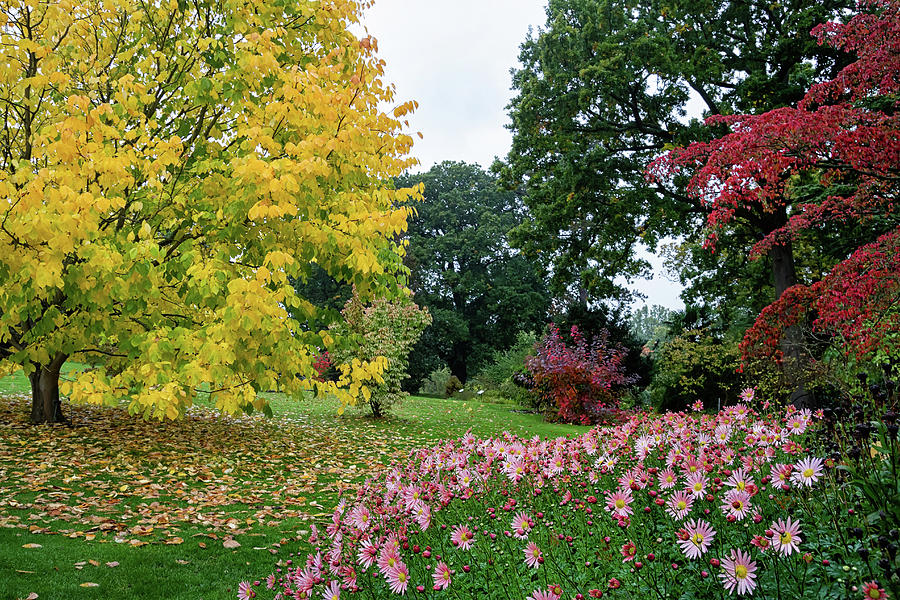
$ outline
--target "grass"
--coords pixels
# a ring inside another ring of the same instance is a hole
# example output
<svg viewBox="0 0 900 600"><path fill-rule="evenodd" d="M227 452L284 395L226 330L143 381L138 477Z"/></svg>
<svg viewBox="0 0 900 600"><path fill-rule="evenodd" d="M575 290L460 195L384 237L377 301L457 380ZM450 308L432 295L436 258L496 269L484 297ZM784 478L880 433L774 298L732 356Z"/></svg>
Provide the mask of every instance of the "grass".
<svg viewBox="0 0 900 600"><path fill-rule="evenodd" d="M512 411L513 406L462 400L411 397L388 419L375 421L356 409L337 417L335 401L309 398L299 402L270 394L274 417L224 417L199 407L182 421L163 424L142 421L117 408L67 405L66 412L72 426L28 425L28 380L19 372L0 381L0 600L26 598L34 592L41 598L235 599L237 582L270 572L274 563L299 549L310 524L327 518L340 492L384 469L393 456L471 431L478 436L491 436L506 431L525 437L573 435L588 428L544 423L535 415Z"/></svg>

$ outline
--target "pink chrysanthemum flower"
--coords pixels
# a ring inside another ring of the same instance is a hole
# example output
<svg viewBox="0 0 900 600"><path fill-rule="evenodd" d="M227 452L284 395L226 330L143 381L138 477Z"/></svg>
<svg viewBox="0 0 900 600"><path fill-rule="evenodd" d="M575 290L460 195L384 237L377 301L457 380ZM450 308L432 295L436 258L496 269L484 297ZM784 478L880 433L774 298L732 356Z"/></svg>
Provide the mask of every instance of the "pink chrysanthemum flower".
<svg viewBox="0 0 900 600"><path fill-rule="evenodd" d="M456 526L451 533L451 543L461 550L469 550L474 543L474 535L470 529L465 525Z"/></svg>
<svg viewBox="0 0 900 600"><path fill-rule="evenodd" d="M707 551L712 540L716 533L710 524L699 519L690 522L680 533L678 542L688 559L694 559L699 557Z"/></svg>
<svg viewBox="0 0 900 600"><path fill-rule="evenodd" d="M755 388L751 387L743 389L740 395L740 399L744 402L752 402L755 396Z"/></svg>
<svg viewBox="0 0 900 600"><path fill-rule="evenodd" d="M696 498L703 496L706 490L707 478L702 472L696 472L688 475L685 489L691 493Z"/></svg>
<svg viewBox="0 0 900 600"><path fill-rule="evenodd" d="M617 489L614 493L607 492L606 497L607 501L606 508L615 517L624 517L634 513L630 505L633 500L630 489Z"/></svg>
<svg viewBox="0 0 900 600"><path fill-rule="evenodd" d="M671 489L676 485L677 481L677 476L671 467L660 472L658 476L658 480L660 489Z"/></svg>
<svg viewBox="0 0 900 600"><path fill-rule="evenodd" d="M750 560L750 555L742 550L731 550L730 558L726 558L721 561L722 567L724 571L719 575L723 582L724 587L731 593L736 590L738 595L742 595L746 594L751 595L757 584L755 580L756 562Z"/></svg>
<svg viewBox="0 0 900 600"><path fill-rule="evenodd" d="M732 472L731 476L724 482L726 486L734 488L739 491L745 491L749 485L753 482L753 478L747 474L743 468L740 468Z"/></svg>
<svg viewBox="0 0 900 600"><path fill-rule="evenodd" d="M389 571L402 563L398 550L392 547L386 545L381 549L377 563L380 572L386 576Z"/></svg>
<svg viewBox="0 0 900 600"><path fill-rule="evenodd" d="M751 497L748 492L735 489L730 491L725 494L723 503L720 508L725 516L732 516L738 521L742 520L748 515L751 508Z"/></svg>
<svg viewBox="0 0 900 600"><path fill-rule="evenodd" d="M239 583L238 590L238 596L239 600L249 600L256 597L256 593L251 583L246 581L244 581Z"/></svg>
<svg viewBox="0 0 900 600"><path fill-rule="evenodd" d="M866 600L880 600L889 598L884 589L880 588L878 582L874 581L870 581L865 584L862 589L863 598Z"/></svg>
<svg viewBox="0 0 900 600"><path fill-rule="evenodd" d="M541 551L537 544L531 541L530 541L524 550L526 565L530 568L538 568L542 561L543 556Z"/></svg>
<svg viewBox="0 0 900 600"><path fill-rule="evenodd" d="M352 509L349 516L350 524L358 530L365 531L369 528L371 521L371 513L365 506L359 505Z"/></svg>
<svg viewBox="0 0 900 600"><path fill-rule="evenodd" d="M786 522L780 519L772 524L770 528L774 533L772 539L773 547L783 555L789 555L793 552L799 552L799 544L802 540L799 521L794 523L789 516Z"/></svg>
<svg viewBox="0 0 900 600"><path fill-rule="evenodd" d="M689 491L682 490L674 493L669 499L666 505L666 510L671 516L677 520L682 520L690 513L694 499L693 495Z"/></svg>
<svg viewBox="0 0 900 600"><path fill-rule="evenodd" d="M818 458L807 458L800 461L795 465L791 480L798 485L803 485L809 487L816 483L823 474L823 461Z"/></svg>
<svg viewBox="0 0 900 600"><path fill-rule="evenodd" d="M515 537L519 539L526 539L530 530L533 526L533 521L525 512L519 512L513 517L511 524Z"/></svg>
<svg viewBox="0 0 900 600"><path fill-rule="evenodd" d="M785 464L777 463L773 468L772 477L781 484L788 484L790 480L793 468L793 464Z"/></svg>
<svg viewBox="0 0 900 600"><path fill-rule="evenodd" d="M332 580L323 592L322 596L323 600L340 600L340 586L336 580Z"/></svg>
<svg viewBox="0 0 900 600"><path fill-rule="evenodd" d="M446 563L442 561L438 563L432 576L434 583L435 589L445 589L450 585L452 572Z"/></svg>
<svg viewBox="0 0 900 600"><path fill-rule="evenodd" d="M407 566L401 562L398 565L389 569L385 576L387 582L392 592L394 593L404 595L407 589L409 581L409 574Z"/></svg>
<svg viewBox="0 0 900 600"><path fill-rule="evenodd" d="M364 540L361 545L357 555L358 562L363 568L367 569L372 566L376 560L378 553L378 547L369 540Z"/></svg>
<svg viewBox="0 0 900 600"><path fill-rule="evenodd" d="M535 590L531 595L529 600L558 600L559 597L551 591Z"/></svg>
<svg viewBox="0 0 900 600"><path fill-rule="evenodd" d="M628 541L621 548L620 552L623 557L623 562L634 561L636 554L636 545L632 541Z"/></svg>

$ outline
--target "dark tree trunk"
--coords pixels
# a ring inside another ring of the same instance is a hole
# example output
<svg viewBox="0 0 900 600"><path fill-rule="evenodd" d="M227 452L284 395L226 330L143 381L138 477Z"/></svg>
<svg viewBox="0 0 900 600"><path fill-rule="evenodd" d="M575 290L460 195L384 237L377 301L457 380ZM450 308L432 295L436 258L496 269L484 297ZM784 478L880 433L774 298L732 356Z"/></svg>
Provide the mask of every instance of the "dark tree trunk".
<svg viewBox="0 0 900 600"><path fill-rule="evenodd" d="M467 377L467 361L470 351L467 343L458 343L453 345L453 353L448 362L451 374L457 377L461 383L465 384Z"/></svg>
<svg viewBox="0 0 900 600"><path fill-rule="evenodd" d="M772 247L769 253L770 260L771 258L776 300L789 288L797 283L796 269L793 254L793 247L789 241ZM803 357L803 334L797 325L786 328L781 341L781 349L785 358L789 362L788 368L799 374ZM811 399L801 376L794 383L796 387L791 395L791 401L797 408L803 408L809 405Z"/></svg>
<svg viewBox="0 0 900 600"><path fill-rule="evenodd" d="M32 392L32 401L31 420L32 424L47 423L56 423L65 422L59 395L59 379L61 368L68 356L59 354L46 365L34 365L35 369L29 376Z"/></svg>

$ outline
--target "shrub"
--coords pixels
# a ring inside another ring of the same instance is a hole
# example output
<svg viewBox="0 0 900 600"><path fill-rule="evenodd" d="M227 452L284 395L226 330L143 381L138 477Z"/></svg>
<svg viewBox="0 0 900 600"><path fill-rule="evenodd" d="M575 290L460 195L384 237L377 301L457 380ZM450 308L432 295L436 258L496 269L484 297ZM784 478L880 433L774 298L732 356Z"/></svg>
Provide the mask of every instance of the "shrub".
<svg viewBox="0 0 900 600"><path fill-rule="evenodd" d="M741 365L737 341L724 340L711 334L707 328L696 328L683 331L665 342L656 351L652 383L650 387L650 402L660 411L685 409L698 398L702 398L715 409L717 401L735 397L742 388L743 379L739 373Z"/></svg>
<svg viewBox="0 0 900 600"><path fill-rule="evenodd" d="M634 381L634 377L626 375L623 364L627 351L622 345L610 343L606 330L599 330L590 344L586 341L576 326L571 327L571 345L567 345L556 326L551 325L547 334L535 349L535 356L527 358L527 367L533 380L535 390L544 407L551 407L555 410L554 418L563 422L587 424L600 422L609 418L611 411L616 411L621 391L626 385Z"/></svg>
<svg viewBox="0 0 900 600"><path fill-rule="evenodd" d="M815 445L823 437L818 414L792 409L764 415L738 404L713 415L693 413L639 414L616 427L595 428L579 438L521 439L509 434L481 440L471 435L416 451L339 503L325 531L312 528L311 553L301 552L254 590L260 598L331 597L391 598L402 592L416 598L555 599L587 598L715 598L738 597L818 599L883 598L877 591L886 590L895 598L900 588L896 575L897 456L896 429L879 425L880 447L871 438L856 462L878 472L879 485L842 486L850 476ZM856 476L864 483L870 476L862 467Z"/></svg>
<svg viewBox="0 0 900 600"><path fill-rule="evenodd" d="M418 338L432 320L426 308L419 308L405 292L394 300L376 299L370 306L363 306L356 291L341 311L344 319L331 327L342 335L353 335L358 342L357 346L335 349L332 353L332 359L338 363L348 364L354 359L370 362L380 356L386 359L387 365L382 375L383 381L374 383L370 388L360 389L362 400L367 403L375 417L381 417L397 402L407 395L401 388L401 381L407 377L406 369L409 353Z"/></svg>
<svg viewBox="0 0 900 600"><path fill-rule="evenodd" d="M438 396L443 396L446 394L447 384L451 376L449 368L445 366L431 372L427 378L422 383L418 393L425 395Z"/></svg>
<svg viewBox="0 0 900 600"><path fill-rule="evenodd" d="M504 382L508 381L517 373L525 369L526 358L534 353L534 349L537 342L537 335L533 332L520 331L517 335L515 344L508 349L494 352L490 363L483 368L474 379L476 384L487 389L499 389Z"/></svg>
<svg viewBox="0 0 900 600"><path fill-rule="evenodd" d="M463 389L463 385L457 376L451 375L448 379L446 383L444 393L445 397L450 397L459 391Z"/></svg>

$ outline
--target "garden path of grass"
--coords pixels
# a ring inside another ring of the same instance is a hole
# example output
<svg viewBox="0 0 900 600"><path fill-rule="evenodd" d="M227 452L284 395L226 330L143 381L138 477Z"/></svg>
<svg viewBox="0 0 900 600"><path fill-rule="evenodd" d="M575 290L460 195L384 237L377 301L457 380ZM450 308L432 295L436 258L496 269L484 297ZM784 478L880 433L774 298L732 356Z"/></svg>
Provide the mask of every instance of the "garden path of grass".
<svg viewBox="0 0 900 600"><path fill-rule="evenodd" d="M315 399L292 401L273 394L271 401L275 417L228 417L197 407L182 421L162 424L142 421L119 408L66 405L70 426L29 426L27 382L20 374L0 379L0 600L24 598L36 593L41 598L234 599L236 582L269 573L276 561L301 548L297 540L315 520L327 519L339 491L378 473L395 455L470 431L479 436L496 435L506 430L524 437L572 435L588 428L543 423L536 415L513 412L508 405L410 397L389 420L375 421L353 410L338 417L334 401Z"/></svg>

